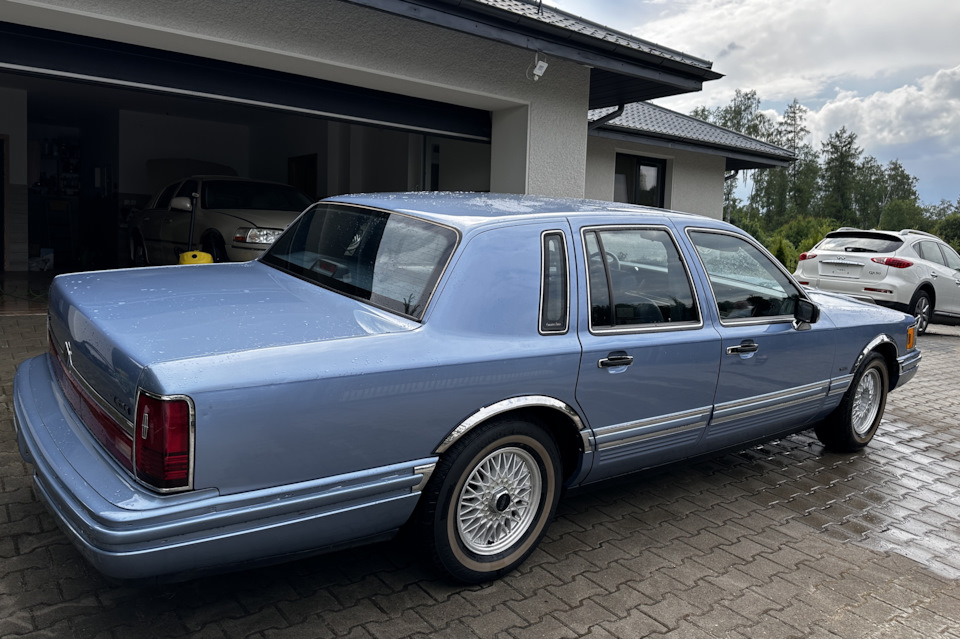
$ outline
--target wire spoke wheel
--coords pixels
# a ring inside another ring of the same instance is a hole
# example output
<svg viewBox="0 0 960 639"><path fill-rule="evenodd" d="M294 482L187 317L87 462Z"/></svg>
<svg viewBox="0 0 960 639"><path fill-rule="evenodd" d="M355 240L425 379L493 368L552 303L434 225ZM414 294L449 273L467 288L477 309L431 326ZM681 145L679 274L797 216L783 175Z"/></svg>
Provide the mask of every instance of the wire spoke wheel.
<svg viewBox="0 0 960 639"><path fill-rule="evenodd" d="M852 413L852 427L856 434L862 437L871 429L880 406L882 380L879 373L876 369L869 369L861 378L856 388L853 400Z"/></svg>
<svg viewBox="0 0 960 639"><path fill-rule="evenodd" d="M516 568L532 553L542 538L556 509L562 483L562 465L559 447L553 437L539 423L503 416L466 434L442 456L421 499L419 519L425 533L423 541L436 566L455 579L467 583L478 583L496 578Z"/></svg>
<svg viewBox="0 0 960 639"><path fill-rule="evenodd" d="M498 450L484 458L470 473L457 501L456 516L458 531L465 547L478 555L494 555L511 546L526 533L535 517L541 494L542 480L538 465L531 455L521 448L510 447Z"/></svg>

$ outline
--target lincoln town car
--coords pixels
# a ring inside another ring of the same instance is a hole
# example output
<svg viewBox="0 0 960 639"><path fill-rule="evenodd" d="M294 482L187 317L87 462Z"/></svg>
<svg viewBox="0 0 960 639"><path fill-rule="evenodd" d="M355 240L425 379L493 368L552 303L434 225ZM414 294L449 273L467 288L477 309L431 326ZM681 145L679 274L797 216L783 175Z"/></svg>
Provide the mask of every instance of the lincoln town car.
<svg viewBox="0 0 960 639"><path fill-rule="evenodd" d="M921 359L913 316L846 297L805 289L754 239L734 226L706 217L614 203L510 195L421 193L342 196L312 204L257 260L244 263L194 264L61 275L54 280L49 297L49 351L19 365L13 396L20 453L33 466L35 490L78 551L103 574L120 579L178 579L380 540L406 529L441 573L466 583L494 579L520 565L542 539L564 490L682 460L746 447L811 428L825 449L847 453L867 446L880 426L888 394L914 377Z"/></svg>

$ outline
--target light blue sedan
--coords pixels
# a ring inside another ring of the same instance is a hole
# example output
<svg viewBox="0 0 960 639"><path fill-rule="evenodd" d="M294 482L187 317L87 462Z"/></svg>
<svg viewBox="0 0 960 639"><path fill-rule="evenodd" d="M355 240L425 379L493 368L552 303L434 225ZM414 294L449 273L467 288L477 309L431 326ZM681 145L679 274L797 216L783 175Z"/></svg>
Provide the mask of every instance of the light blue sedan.
<svg viewBox="0 0 960 639"><path fill-rule="evenodd" d="M36 488L70 540L97 569L115 578L179 578L381 539L409 526L441 570L460 581L491 580L518 566L541 541L563 489L814 428L826 448L854 451L868 444L881 422L887 393L913 378L920 360L912 316L839 296L806 291L753 239L733 226L704 217L604 202L477 194L387 194L328 198L305 211L261 258L250 263L176 266L59 276L49 292L49 354L23 362L15 379L15 415L21 454L35 469Z"/></svg>

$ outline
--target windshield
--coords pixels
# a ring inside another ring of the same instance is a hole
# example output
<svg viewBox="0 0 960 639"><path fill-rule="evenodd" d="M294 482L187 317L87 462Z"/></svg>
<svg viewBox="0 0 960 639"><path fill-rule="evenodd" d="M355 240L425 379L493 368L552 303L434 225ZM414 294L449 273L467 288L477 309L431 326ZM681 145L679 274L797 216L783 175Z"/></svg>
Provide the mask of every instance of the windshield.
<svg viewBox="0 0 960 639"><path fill-rule="evenodd" d="M280 184L234 180L205 180L202 185L201 198L201 207L205 209L231 209L254 210L302 211L312 203L308 197L293 187Z"/></svg>
<svg viewBox="0 0 960 639"><path fill-rule="evenodd" d="M844 232L830 234L816 247L821 250L852 252L887 253L895 252L903 243L902 241L884 234L874 234L866 232Z"/></svg>
<svg viewBox="0 0 960 639"><path fill-rule="evenodd" d="M360 207L319 202L293 223L262 257L262 262L324 287L418 320L422 318L426 306L456 246L458 235L454 229L404 215Z"/></svg>

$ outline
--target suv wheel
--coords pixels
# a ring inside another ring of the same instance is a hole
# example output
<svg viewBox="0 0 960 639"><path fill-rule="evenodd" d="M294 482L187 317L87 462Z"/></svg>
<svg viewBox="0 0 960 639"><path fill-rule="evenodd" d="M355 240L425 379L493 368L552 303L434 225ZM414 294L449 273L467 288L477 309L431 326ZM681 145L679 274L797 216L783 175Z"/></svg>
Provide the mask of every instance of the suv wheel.
<svg viewBox="0 0 960 639"><path fill-rule="evenodd" d="M932 318L933 310L933 306L927 293L923 291L917 291L911 300L909 313L915 317L917 322L917 332L920 336L925 333Z"/></svg>

